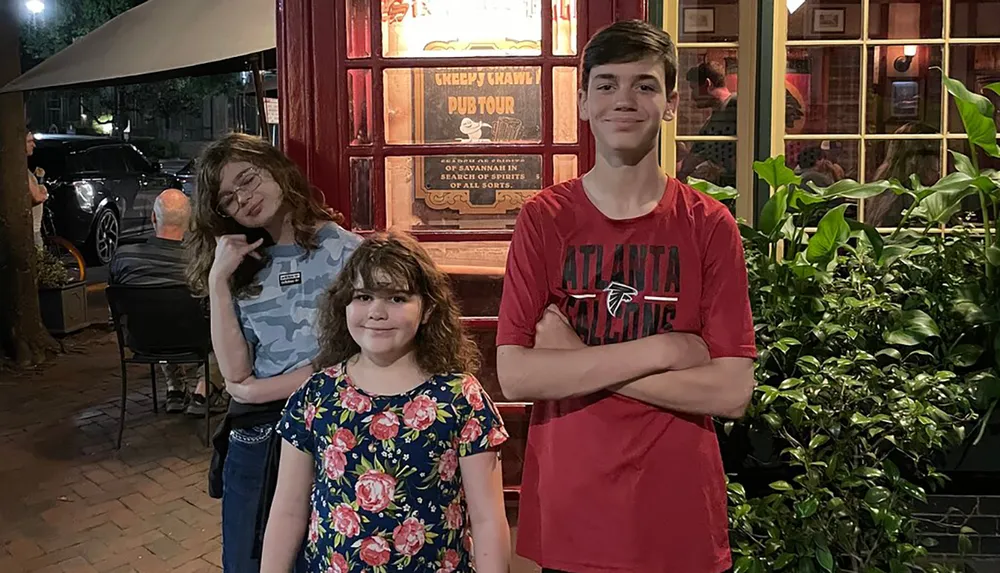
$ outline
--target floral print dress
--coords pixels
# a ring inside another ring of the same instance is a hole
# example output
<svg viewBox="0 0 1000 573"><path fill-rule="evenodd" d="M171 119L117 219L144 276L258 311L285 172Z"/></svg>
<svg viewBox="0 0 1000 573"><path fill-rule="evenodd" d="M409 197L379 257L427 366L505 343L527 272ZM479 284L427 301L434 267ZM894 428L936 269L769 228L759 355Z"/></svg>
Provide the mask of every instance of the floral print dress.
<svg viewBox="0 0 1000 573"><path fill-rule="evenodd" d="M498 411L474 376L467 374L437 374L406 393L386 396L369 394L353 385L343 364L317 373L290 397L277 432L293 446L314 456L315 474L305 552L309 572L336 573L360 572L383 573L402 571L445 573L473 571L471 531L467 522L459 458L497 448L508 436Z"/></svg>

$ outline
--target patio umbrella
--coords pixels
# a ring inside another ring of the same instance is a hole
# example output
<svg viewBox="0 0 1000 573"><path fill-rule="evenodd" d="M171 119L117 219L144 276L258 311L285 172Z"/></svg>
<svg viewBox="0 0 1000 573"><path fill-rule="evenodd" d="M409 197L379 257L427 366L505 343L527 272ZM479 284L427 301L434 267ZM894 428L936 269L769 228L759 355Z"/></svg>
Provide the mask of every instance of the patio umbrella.
<svg viewBox="0 0 1000 573"><path fill-rule="evenodd" d="M205 75L250 70L258 72L262 65L269 67L274 65L276 41L276 0L150 0L119 15L15 79L0 89L0 93L71 87L91 87L155 81L177 77ZM258 107L263 120L263 93L258 93ZM259 73L255 73L255 83L259 85Z"/></svg>

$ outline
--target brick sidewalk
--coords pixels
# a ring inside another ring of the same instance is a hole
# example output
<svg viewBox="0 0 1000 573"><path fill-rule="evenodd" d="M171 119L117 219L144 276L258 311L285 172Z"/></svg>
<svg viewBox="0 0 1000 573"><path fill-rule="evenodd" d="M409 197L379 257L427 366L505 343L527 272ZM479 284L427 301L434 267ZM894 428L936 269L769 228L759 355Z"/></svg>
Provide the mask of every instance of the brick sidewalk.
<svg viewBox="0 0 1000 573"><path fill-rule="evenodd" d="M12 374L9 370L0 374L0 520L0 572L12 573L24 571L99 572L218 571L220 563L219 536L220 527L219 504L204 493L210 452L201 444L202 422L179 415L152 414L148 368L131 367L127 423L121 453L115 453L113 441L117 425L117 400L120 384L118 353L113 334L95 329L65 340L69 352L37 372Z"/></svg>
<svg viewBox="0 0 1000 573"><path fill-rule="evenodd" d="M129 367L130 393L122 451L114 452L120 382L117 345L113 333L94 328L64 340L68 352L38 371L14 374L0 370L0 573L41 572L192 572L220 570L220 504L206 495L206 474L211 452L199 440L205 430L201 421L179 415L153 414L147 367ZM534 565L520 561L511 568L516 573L536 572Z"/></svg>

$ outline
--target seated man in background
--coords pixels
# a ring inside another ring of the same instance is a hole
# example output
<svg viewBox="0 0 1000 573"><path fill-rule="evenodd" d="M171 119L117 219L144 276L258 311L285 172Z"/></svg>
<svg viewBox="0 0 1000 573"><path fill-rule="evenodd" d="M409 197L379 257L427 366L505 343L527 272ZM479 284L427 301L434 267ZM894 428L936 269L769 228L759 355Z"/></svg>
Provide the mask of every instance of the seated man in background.
<svg viewBox="0 0 1000 573"><path fill-rule="evenodd" d="M109 284L129 286L186 286L185 270L186 258L182 240L189 224L191 208L188 198L181 190L167 189L158 196L154 204L152 219L155 236L142 243L121 246L115 253L109 267ZM190 415L203 416L208 405L205 398L204 373L192 365L171 365L160 365L167 382L166 413L185 412ZM210 357L211 376L217 388L213 393L211 408L213 413L225 412L227 398L218 386L222 381L212 353Z"/></svg>

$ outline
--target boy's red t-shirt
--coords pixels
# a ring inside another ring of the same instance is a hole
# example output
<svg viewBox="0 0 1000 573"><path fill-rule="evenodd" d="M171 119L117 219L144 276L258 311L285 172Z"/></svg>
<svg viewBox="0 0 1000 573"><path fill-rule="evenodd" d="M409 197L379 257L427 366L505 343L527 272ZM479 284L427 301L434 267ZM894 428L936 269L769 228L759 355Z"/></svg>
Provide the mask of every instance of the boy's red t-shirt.
<svg viewBox="0 0 1000 573"><path fill-rule="evenodd" d="M731 567L724 472L712 419L708 416L678 414L606 391L581 398L535 402L526 448L519 509L517 553L546 567L579 573L616 572L653 573L715 573ZM579 178L548 188L527 202L519 214L509 252L498 325L497 344L533 347L535 327L546 305L556 303L588 345L610 344L668 331L696 333L706 341L712 357L756 357L746 270L741 240L735 220L723 204L671 178L657 207L645 216L627 220L610 220L590 201Z"/></svg>

